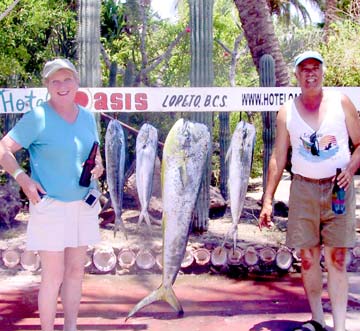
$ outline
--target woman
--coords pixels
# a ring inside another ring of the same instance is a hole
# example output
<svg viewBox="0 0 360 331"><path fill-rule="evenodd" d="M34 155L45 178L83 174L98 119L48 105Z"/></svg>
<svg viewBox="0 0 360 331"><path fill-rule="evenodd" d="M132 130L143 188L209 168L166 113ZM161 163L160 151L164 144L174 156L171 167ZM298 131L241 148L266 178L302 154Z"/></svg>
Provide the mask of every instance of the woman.
<svg viewBox="0 0 360 331"><path fill-rule="evenodd" d="M29 209L30 215L27 230L27 249L39 251L42 266L40 287L38 301L42 331L53 331L58 295L60 288L64 315L64 331L75 331L81 295L81 291L87 245L96 244L100 239L98 222L99 202L92 207L87 204L83 200L91 188L96 188L96 182L92 181L89 188L80 186L79 181L83 163L88 156L94 142L99 140L93 113L74 103L76 93L79 87L79 79L77 71L70 61L59 58L46 63L42 73L43 81L48 91L49 99L35 109L25 114L8 134L4 136L0 142L0 165L14 177L29 200ZM31 175L26 174L16 161L14 153L23 148L29 149ZM99 178L103 172L102 160L99 151L96 157L96 165L91 172L93 179Z"/></svg>

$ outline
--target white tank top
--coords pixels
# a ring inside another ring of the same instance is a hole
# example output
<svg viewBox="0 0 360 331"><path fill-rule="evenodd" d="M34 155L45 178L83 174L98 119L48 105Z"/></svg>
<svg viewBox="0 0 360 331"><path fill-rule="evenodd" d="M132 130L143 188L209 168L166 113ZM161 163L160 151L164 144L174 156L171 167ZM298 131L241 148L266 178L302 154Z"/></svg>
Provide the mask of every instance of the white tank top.
<svg viewBox="0 0 360 331"><path fill-rule="evenodd" d="M349 138L345 121L345 115L341 103L341 94L336 91L330 91L327 97L330 98L327 103L328 108L319 129L315 132L300 116L293 100L287 104L287 113L286 124L290 137L290 141L292 148L292 155L291 159L292 165L292 172L308 178L318 179L330 177L336 175L336 168L344 169L350 161Z"/></svg>

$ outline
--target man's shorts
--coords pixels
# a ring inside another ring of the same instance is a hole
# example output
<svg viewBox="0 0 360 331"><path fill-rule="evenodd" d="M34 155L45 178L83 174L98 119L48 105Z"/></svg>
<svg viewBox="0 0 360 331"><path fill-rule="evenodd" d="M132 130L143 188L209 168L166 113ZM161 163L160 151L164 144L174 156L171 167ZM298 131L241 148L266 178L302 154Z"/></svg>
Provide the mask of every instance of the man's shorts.
<svg viewBox="0 0 360 331"><path fill-rule="evenodd" d="M345 206L346 210L345 214L339 215L334 213L331 206L333 182L332 178L318 179L311 179L295 174L290 187L289 209L286 244L290 247L295 248L309 248L323 244L329 247L353 247L356 241L356 224L355 211L356 205L354 183L352 182L345 194Z"/></svg>

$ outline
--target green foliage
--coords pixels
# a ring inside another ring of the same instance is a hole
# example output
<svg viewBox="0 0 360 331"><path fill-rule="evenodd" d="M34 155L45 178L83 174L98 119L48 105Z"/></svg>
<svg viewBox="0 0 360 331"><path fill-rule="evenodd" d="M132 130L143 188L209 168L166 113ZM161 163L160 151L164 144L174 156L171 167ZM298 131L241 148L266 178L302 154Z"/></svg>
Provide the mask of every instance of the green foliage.
<svg viewBox="0 0 360 331"><path fill-rule="evenodd" d="M74 58L76 45L75 40L77 26L74 0L22 0L8 16L1 21L0 30L0 86L11 87L40 86L40 72L44 62L48 59L58 55ZM332 26L332 32L327 45L322 45L322 29L314 26L303 26L290 23L290 25L274 24L283 56L289 67L289 72L293 71L293 60L298 53L306 49L317 49L324 55L327 66L325 85L332 86L360 86L360 45L358 41L359 25L350 20L349 15L343 14L343 22L338 22ZM143 60L140 48L142 25L139 11L134 0L124 3L113 0L102 0L101 42L111 61L116 61L120 70L124 70L129 61L133 62L137 73L142 68ZM237 11L232 0L217 0L214 5L213 30L214 39L213 58L215 79L214 86L230 86L229 75L232 53L236 39L242 32ZM189 86L190 68L190 33L187 33L173 49L170 57L164 60L153 70L148 75L150 86L167 86L182 87ZM169 45L189 24L188 20L189 10L187 1L180 1L181 8L178 21L174 23L159 18L148 11L146 45L147 65L151 65L158 57L163 55ZM247 46L246 38L241 38L235 74L236 86L259 86L259 79ZM128 117L128 123L138 129L145 122L150 122L159 130L160 140L164 141L167 133L174 122L181 114L167 113L136 113ZM262 175L262 127L260 113L255 113L250 119L239 109L230 115L231 133L240 119L253 121L257 130L257 137L252 176ZM215 145L218 140L218 115L214 113L214 128L213 132ZM103 60L103 84L107 86L108 70ZM13 0L3 0L0 4L0 12L4 11ZM345 11L349 9L350 1L342 1L337 3ZM123 75L118 75L118 87L123 85ZM216 40L220 41L227 49L223 48ZM126 8L128 2L132 8Z"/></svg>
<svg viewBox="0 0 360 331"><path fill-rule="evenodd" d="M121 36L126 26L125 15L125 7L122 3L111 0L102 1L101 14L101 35L106 41L110 43Z"/></svg>
<svg viewBox="0 0 360 331"><path fill-rule="evenodd" d="M331 34L329 37L327 45L321 45L320 49L319 49L323 56L326 64L325 85L330 86L360 86L360 45L359 41L360 25L357 23L349 20L345 20L341 22L334 23L331 28Z"/></svg>
<svg viewBox="0 0 360 331"><path fill-rule="evenodd" d="M291 23L288 25L283 25L281 24L275 25L275 30L280 44L280 48L284 58L288 65L289 71L291 74L293 71L293 64L296 56L303 51L313 49L313 50L318 49L322 41L323 35L323 31L319 27L313 26L301 26ZM292 74L292 84L295 85L296 83L295 78Z"/></svg>
<svg viewBox="0 0 360 331"><path fill-rule="evenodd" d="M54 55L55 47L59 43L55 39L64 37L64 33L68 32L67 25L71 24L69 20L70 17L74 18L74 13L68 9L69 1L26 0L19 2L9 15L1 21L0 30L0 86L38 86L40 83L40 72L44 62ZM0 9L2 13L13 1L7 0L2 3ZM71 31L74 31L74 26L72 26ZM57 49L60 54L62 50Z"/></svg>

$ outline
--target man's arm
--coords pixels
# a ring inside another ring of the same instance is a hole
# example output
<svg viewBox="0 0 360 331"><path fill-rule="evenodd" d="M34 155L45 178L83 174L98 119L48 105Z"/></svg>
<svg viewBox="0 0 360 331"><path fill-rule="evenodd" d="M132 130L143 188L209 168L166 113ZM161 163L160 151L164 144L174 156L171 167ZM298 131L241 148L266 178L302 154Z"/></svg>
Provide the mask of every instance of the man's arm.
<svg viewBox="0 0 360 331"><path fill-rule="evenodd" d="M288 149L290 145L290 138L287 130L286 123L286 105L283 105L280 110L277 116L276 127L276 135L274 148L269 162L268 173L265 193L264 193L263 197L263 201L262 208L259 219L259 225L260 231L263 226L270 227L272 224L271 218L272 214L272 204L274 195L277 187L281 179L287 160L287 155Z"/></svg>
<svg viewBox="0 0 360 331"><path fill-rule="evenodd" d="M351 101L346 95L342 95L342 99L341 101L343 110L345 115L345 119L347 130L355 149L351 157L350 161L345 170L344 169L338 179L339 186L346 188L344 189L346 190L350 184L352 178L360 165L360 121L359 116L354 105Z"/></svg>

